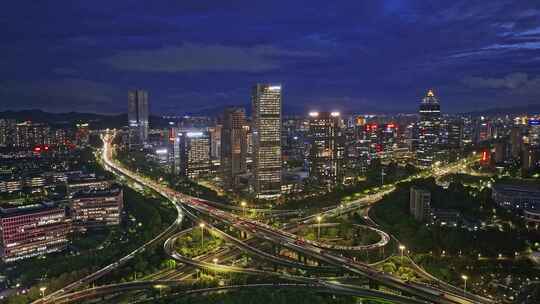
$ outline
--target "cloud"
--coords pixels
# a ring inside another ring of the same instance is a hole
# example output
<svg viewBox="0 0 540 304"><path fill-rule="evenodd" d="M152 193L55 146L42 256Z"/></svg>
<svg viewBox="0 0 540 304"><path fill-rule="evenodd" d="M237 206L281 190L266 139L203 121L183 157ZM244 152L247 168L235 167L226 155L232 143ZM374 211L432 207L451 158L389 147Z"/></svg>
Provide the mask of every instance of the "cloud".
<svg viewBox="0 0 540 304"><path fill-rule="evenodd" d="M102 60L118 70L126 70L148 72L172 72L195 71L229 71L252 72L260 72L278 69L281 67L280 58L298 58L321 57L319 53L307 51L295 51L282 49L272 46L264 45L252 47L235 47L219 45L203 45L187 43L180 47L165 47L160 49L150 50L126 51Z"/></svg>
<svg viewBox="0 0 540 304"><path fill-rule="evenodd" d="M524 73L512 73L500 78L493 78L471 77L467 77L463 79L463 83L471 88L480 89L500 89L517 90L521 92L528 92L540 87L540 78L530 78L528 74Z"/></svg>

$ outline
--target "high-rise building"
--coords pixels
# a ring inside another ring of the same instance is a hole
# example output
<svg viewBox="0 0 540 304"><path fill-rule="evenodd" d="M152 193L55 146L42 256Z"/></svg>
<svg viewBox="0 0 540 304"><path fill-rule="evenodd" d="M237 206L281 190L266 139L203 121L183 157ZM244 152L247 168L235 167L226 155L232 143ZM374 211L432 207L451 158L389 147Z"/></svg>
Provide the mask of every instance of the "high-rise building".
<svg viewBox="0 0 540 304"><path fill-rule="evenodd" d="M416 221L424 222L428 220L431 212L431 194L428 190L422 189L415 187L410 187L410 213Z"/></svg>
<svg viewBox="0 0 540 304"><path fill-rule="evenodd" d="M445 131L446 137L446 146L450 149L458 149L461 147L463 135L463 122L459 119L449 119L446 125L446 133Z"/></svg>
<svg viewBox="0 0 540 304"><path fill-rule="evenodd" d="M221 173L224 186L224 189L229 190L237 188L238 181L237 178L239 174L245 173L247 169L246 161L247 145L246 131L244 127L245 123L245 110L242 108L232 108L225 108L223 119L223 125L221 131Z"/></svg>
<svg viewBox="0 0 540 304"><path fill-rule="evenodd" d="M146 142L148 137L149 121L149 113L148 92L143 90L134 90L128 92L128 124L130 128L131 135L135 138L134 142Z"/></svg>
<svg viewBox="0 0 540 304"><path fill-rule="evenodd" d="M252 93L252 128L254 152L253 155L253 187L258 198L272 198L277 197L281 194L282 172L281 131L282 88L281 85L259 84L254 86Z"/></svg>
<svg viewBox="0 0 540 304"><path fill-rule="evenodd" d="M1 256L4 262L8 263L23 259L58 251L64 250L67 246L68 242L68 236L71 231L71 222L64 207L59 207L54 203L30 203L25 205L5 205L0 207L1 243Z"/></svg>
<svg viewBox="0 0 540 304"><path fill-rule="evenodd" d="M51 132L50 127L44 124L27 121L26 122L18 123L15 130L15 146L19 148L31 148L35 146L47 145L51 145Z"/></svg>
<svg viewBox="0 0 540 304"><path fill-rule="evenodd" d="M11 119L0 119L0 147L13 146L14 142L14 136L16 128L16 121Z"/></svg>
<svg viewBox="0 0 540 304"><path fill-rule="evenodd" d="M211 158L215 160L220 160L221 156L221 139L222 125L218 124L213 127L209 128L210 138L210 150Z"/></svg>
<svg viewBox="0 0 540 304"><path fill-rule="evenodd" d="M332 186L343 181L343 174L345 147L344 148L345 140L342 130L340 112L311 112L309 115L309 139L310 143L309 158L309 173L312 178L318 181L320 185Z"/></svg>
<svg viewBox="0 0 540 304"><path fill-rule="evenodd" d="M419 135L418 147L416 152L418 164L425 167L431 166L438 151L440 142L440 132L441 114L439 101L432 90L428 90L420 105L419 112L420 118L418 123Z"/></svg>
<svg viewBox="0 0 540 304"><path fill-rule="evenodd" d="M208 132L198 131L193 131L189 132L182 132L180 138L180 174L191 179L195 179L206 176L210 173L210 140Z"/></svg>
<svg viewBox="0 0 540 304"><path fill-rule="evenodd" d="M529 145L536 148L540 147L540 119L536 118L532 119L529 119L528 123L529 131Z"/></svg>
<svg viewBox="0 0 540 304"><path fill-rule="evenodd" d="M521 130L521 128L517 126L516 126L511 129L510 138L511 150L511 154L512 158L517 159L519 159L521 155L521 152L523 144L523 138Z"/></svg>

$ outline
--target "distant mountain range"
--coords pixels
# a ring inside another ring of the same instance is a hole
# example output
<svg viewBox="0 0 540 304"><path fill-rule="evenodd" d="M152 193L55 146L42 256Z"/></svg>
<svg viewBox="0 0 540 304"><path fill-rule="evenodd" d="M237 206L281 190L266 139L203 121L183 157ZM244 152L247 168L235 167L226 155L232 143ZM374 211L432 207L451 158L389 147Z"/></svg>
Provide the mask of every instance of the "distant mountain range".
<svg viewBox="0 0 540 304"><path fill-rule="evenodd" d="M60 127L73 126L79 122L89 123L91 129L112 128L121 128L127 125L127 113L113 115L109 115L90 113L69 112L67 113L51 113L36 109L31 110L9 111L0 112L0 118L14 119L18 121L30 121L49 124L53 126ZM157 127L167 125L168 122L163 118L156 116L150 116L150 124Z"/></svg>
<svg viewBox="0 0 540 304"><path fill-rule="evenodd" d="M89 123L92 129L111 128L121 128L127 125L127 113L109 115L90 113L69 112L67 113L51 113L36 109L31 110L11 111L0 112L0 118L15 119L19 121L31 120L30 121L46 123L57 127L74 126L76 123L85 122ZM499 115L540 114L540 104L529 104L531 105L502 108L495 108L477 111L462 113L467 115L476 116L484 115L486 116ZM219 116L227 106L218 106L187 114L194 116ZM284 113L291 115L303 115L309 111L306 106L301 105L295 106L289 105L284 107ZM150 115L150 122L151 126L157 128L164 127L168 125L169 120L165 119L160 116ZM250 116L251 104L237 105L246 109L246 114Z"/></svg>
<svg viewBox="0 0 540 304"><path fill-rule="evenodd" d="M489 109L470 112L464 113L465 114L473 116L478 116L483 115L487 116L498 115L503 115L507 114L511 115L528 114L540 114L540 104L530 104L524 106L493 108Z"/></svg>

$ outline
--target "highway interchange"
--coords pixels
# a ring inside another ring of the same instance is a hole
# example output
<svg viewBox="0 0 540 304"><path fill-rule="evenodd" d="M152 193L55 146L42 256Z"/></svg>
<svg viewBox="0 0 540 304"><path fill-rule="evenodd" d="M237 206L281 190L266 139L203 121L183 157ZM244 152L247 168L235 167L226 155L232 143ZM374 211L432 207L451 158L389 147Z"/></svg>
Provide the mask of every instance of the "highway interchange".
<svg viewBox="0 0 540 304"><path fill-rule="evenodd" d="M398 303L439 303L444 304L493 303L492 300L468 293L459 292L459 288L446 284L435 286L403 281L396 277L382 272L370 265L344 257L340 252L351 248L329 248L328 244L305 240L292 233L301 225L310 225L317 222L317 216L333 217L349 213L379 200L386 194L394 190L393 186L385 190L344 205L340 205L327 211L302 218L279 229L234 213L229 211L239 211L243 208L210 202L177 192L159 183L140 176L128 170L112 159L111 140L113 134L109 133L103 137L104 145L101 155L105 167L118 175L127 177L159 193L174 203L178 213L177 220L161 234L128 255L90 275L36 301L33 303L75 303L83 299L126 291L149 289L155 286L182 286L182 279L189 277L196 268L209 269L213 271L236 272L254 275L273 276L289 281L294 281L303 286L322 292L353 295L361 297L382 299ZM332 280L326 280L322 277L305 277L264 270L229 266L211 263L213 256L199 259L192 259L181 256L174 248L175 240L185 232L174 233L181 224L185 216L197 223L204 222L206 227L233 245L217 253L221 257L220 261L233 258L244 252L275 264L292 268L299 268L326 271L332 269L338 269L346 273L360 276L403 293L403 296L356 286L345 285ZM147 248L163 241L165 252L185 266L176 275L177 279L169 280L159 279L107 285L78 290L126 263ZM281 256L268 253L251 244L254 239L262 240L298 253L317 261L322 265L310 265ZM229 234L214 226L212 222L243 232L250 237L243 240ZM459 164L439 169L437 175L443 175L456 169ZM257 209L262 213L284 213L296 211L276 211L269 209ZM389 240L378 242L384 246Z"/></svg>

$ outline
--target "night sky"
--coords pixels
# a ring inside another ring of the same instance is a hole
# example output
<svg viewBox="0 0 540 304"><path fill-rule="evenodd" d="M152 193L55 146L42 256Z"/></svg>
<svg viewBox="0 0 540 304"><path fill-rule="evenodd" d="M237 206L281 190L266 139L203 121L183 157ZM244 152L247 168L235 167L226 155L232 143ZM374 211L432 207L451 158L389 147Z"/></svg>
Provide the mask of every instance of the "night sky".
<svg viewBox="0 0 540 304"><path fill-rule="evenodd" d="M433 87L440 98L444 113L540 103L540 1L535 0L379 1L317 1L252 1L186 1L71 0L27 1L4 2L0 14L0 111L36 108L54 112L75 111L106 113L126 112L127 90L135 87L149 90L152 113L179 114L202 111L226 105L249 105L250 87L256 82L283 83L285 111L302 112L309 110L344 110L361 112L414 111L427 88Z"/></svg>

